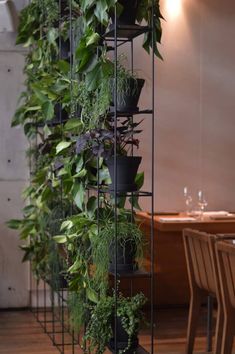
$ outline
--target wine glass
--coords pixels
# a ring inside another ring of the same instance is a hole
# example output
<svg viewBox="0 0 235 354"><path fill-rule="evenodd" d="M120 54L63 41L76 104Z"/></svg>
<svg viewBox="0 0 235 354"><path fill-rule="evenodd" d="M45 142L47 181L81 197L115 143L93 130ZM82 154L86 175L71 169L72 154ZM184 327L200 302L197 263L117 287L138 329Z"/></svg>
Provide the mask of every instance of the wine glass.
<svg viewBox="0 0 235 354"><path fill-rule="evenodd" d="M208 204L206 200L204 192L201 190L199 190L198 193L198 205L200 209L200 218L202 221L203 217L203 214L205 209Z"/></svg>
<svg viewBox="0 0 235 354"><path fill-rule="evenodd" d="M192 211L193 204L193 200L190 194L189 193L188 188L186 185L183 190L183 194L185 199L186 210L186 214L189 215Z"/></svg>

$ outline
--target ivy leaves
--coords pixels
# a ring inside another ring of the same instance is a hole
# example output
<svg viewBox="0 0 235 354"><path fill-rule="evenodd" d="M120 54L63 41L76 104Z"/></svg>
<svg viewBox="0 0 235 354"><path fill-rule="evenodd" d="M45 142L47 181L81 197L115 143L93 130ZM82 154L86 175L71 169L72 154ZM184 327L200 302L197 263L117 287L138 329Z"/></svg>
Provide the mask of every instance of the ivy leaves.
<svg viewBox="0 0 235 354"><path fill-rule="evenodd" d="M81 8L83 15L84 19L84 23L86 27L90 27L95 28L97 24L101 24L105 26L107 26L109 19L109 11L114 7L118 0L81 0Z"/></svg>

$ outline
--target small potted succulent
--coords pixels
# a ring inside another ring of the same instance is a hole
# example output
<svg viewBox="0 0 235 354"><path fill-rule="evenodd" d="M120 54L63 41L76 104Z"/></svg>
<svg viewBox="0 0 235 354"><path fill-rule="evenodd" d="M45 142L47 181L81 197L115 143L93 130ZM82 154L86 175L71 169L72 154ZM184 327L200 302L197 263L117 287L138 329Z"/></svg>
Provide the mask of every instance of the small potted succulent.
<svg viewBox="0 0 235 354"><path fill-rule="evenodd" d="M77 155L79 154L84 150L88 150L95 156L103 157L107 164L111 180L110 191L115 191L115 171L117 178L116 182L117 186L117 192L130 192L138 190L135 180L140 163L142 159L140 156L128 156L131 147L139 148L139 140L134 137L134 135L140 133L141 130L136 129L141 122L133 123L129 118L120 124L117 128L116 136L115 135L114 126L114 122L109 122L108 129L94 129L82 135L77 139L76 148ZM116 161L114 156L115 152L115 145L116 147ZM117 165L115 170L115 160ZM115 143L115 139L116 138L116 145Z"/></svg>

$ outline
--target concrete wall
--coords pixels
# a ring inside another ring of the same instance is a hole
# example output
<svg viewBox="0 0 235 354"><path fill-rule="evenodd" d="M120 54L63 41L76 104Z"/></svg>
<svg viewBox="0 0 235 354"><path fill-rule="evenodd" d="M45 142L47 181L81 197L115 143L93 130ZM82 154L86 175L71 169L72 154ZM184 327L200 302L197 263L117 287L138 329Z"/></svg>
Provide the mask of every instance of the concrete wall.
<svg viewBox="0 0 235 354"><path fill-rule="evenodd" d="M8 219L20 217L23 204L21 197L21 191L27 182L28 176L28 169L25 157L26 142L23 133L20 129L10 127L12 117L17 105L17 101L23 86L24 79L22 70L24 65L24 55L21 47L15 48L15 35L8 33L0 33L0 198L1 202L0 209L0 308L15 307L23 307L28 305L29 298L28 283L28 265L21 263L22 253L19 248L19 242L17 233L8 229L5 224ZM23 0L15 0L16 6L18 10L27 2Z"/></svg>
<svg viewBox="0 0 235 354"><path fill-rule="evenodd" d="M208 202L208 209L213 210L227 209L235 211L235 170L234 166L235 150L235 124L234 120L235 106L234 94L235 90L235 48L233 44L235 36L235 3L230 0L161 0L162 11L166 20L163 24L163 36L161 50L165 62L156 61L156 105L156 120L155 136L156 140L155 175L155 210L181 210L184 206L182 193L184 186L189 186L196 202L198 189L202 188L206 194ZM144 131L140 149L140 154L144 157L142 166L146 175L146 190L150 182L150 140L151 128L147 117L144 124ZM139 69L141 74L149 81L151 76L149 59L139 46L135 53L135 67ZM141 100L143 108L150 103L150 85L148 81ZM141 203L145 209L150 209L146 199ZM178 3L178 12L173 10ZM141 38L136 41L141 44Z"/></svg>

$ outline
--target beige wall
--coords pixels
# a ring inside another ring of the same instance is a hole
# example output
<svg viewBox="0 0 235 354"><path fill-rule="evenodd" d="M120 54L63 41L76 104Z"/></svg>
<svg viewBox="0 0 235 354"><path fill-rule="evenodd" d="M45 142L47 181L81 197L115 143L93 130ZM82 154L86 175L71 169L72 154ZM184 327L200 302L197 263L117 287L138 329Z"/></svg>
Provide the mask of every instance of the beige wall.
<svg viewBox="0 0 235 354"><path fill-rule="evenodd" d="M182 210L183 206L182 189L186 185L190 188L196 201L197 189L204 188L208 201L208 209L222 209L235 210L235 170L234 166L235 148L235 50L234 42L235 34L235 2L231 0L177 0L183 5L177 16L170 12L167 4L171 0L161 0L162 12L166 20L163 26L163 36L161 50L164 57L164 62L157 62L156 79L156 121L155 136L156 140L155 203L155 210ZM140 153L144 158L142 166L146 175L146 190L150 182L150 141L151 127L146 117ZM135 66L146 79L150 80L151 75L148 55L136 44L135 57ZM147 85L141 98L143 107L149 104L150 90L150 81ZM148 203L145 199L142 204L144 208L149 209Z"/></svg>

